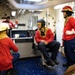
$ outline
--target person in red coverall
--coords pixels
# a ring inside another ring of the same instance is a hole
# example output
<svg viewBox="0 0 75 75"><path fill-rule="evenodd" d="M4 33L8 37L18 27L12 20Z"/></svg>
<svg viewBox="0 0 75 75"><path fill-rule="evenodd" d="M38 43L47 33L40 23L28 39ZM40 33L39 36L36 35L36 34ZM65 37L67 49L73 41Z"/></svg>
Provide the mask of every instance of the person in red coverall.
<svg viewBox="0 0 75 75"><path fill-rule="evenodd" d="M10 37L10 33L11 29L15 28L15 24L13 24L10 20L10 16L7 16L5 21L2 22L4 23L8 23L8 24L10 28L8 34L9 38Z"/></svg>
<svg viewBox="0 0 75 75"><path fill-rule="evenodd" d="M14 61L16 61L19 57L20 56L19 53L17 53L17 58L14 53L12 55L10 51L11 50L15 51L13 52L18 52L18 48L13 42L12 39L7 36L7 31L9 28L8 24L6 23L0 23L0 71L8 70L9 71L13 74L10 75L14 75L12 71L13 71L13 65Z"/></svg>
<svg viewBox="0 0 75 75"><path fill-rule="evenodd" d="M37 22L38 29L35 33L35 39L38 44L39 51L40 50L43 54L44 58L47 60L46 64L50 66L54 66L59 64L59 63L56 58L57 56L60 45L60 43L55 40L54 39L54 35L50 28L45 27L45 21L43 19L39 19ZM48 47L51 53L52 53L51 56L48 54L47 49Z"/></svg>
<svg viewBox="0 0 75 75"><path fill-rule="evenodd" d="M72 17L73 12L72 8L69 6L65 6L62 8L62 12L65 19L63 33L63 43L65 55L66 55L67 63L64 63L63 66L67 66L68 67L74 64L75 64L75 20L73 16Z"/></svg>

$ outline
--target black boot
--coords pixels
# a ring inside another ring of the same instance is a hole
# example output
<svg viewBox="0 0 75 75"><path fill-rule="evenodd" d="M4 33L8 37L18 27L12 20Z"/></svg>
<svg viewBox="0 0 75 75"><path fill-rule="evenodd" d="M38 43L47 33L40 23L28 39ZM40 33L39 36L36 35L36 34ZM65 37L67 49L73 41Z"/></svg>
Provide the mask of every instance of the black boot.
<svg viewBox="0 0 75 75"><path fill-rule="evenodd" d="M68 67L70 65L68 63L64 63L63 66L64 67Z"/></svg>
<svg viewBox="0 0 75 75"><path fill-rule="evenodd" d="M53 62L57 65L60 63L56 60L53 60Z"/></svg>
<svg viewBox="0 0 75 75"><path fill-rule="evenodd" d="M49 66L55 66L55 64L52 60L48 62L45 63Z"/></svg>
<svg viewBox="0 0 75 75"><path fill-rule="evenodd" d="M8 70L6 75L18 75L18 71L15 69L10 69Z"/></svg>

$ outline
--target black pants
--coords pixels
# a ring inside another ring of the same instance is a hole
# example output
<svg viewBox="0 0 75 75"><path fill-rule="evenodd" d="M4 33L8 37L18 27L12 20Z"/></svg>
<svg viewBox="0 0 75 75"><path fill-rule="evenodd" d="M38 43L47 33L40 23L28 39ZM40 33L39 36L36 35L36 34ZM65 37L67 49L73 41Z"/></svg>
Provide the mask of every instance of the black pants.
<svg viewBox="0 0 75 75"><path fill-rule="evenodd" d="M55 60L56 60L57 55L60 45L60 43L54 40L55 41L53 41L50 43L46 45L44 43L40 42L38 45L39 50L42 52L44 57L48 62L52 60L50 59ZM52 54L51 53L51 58L50 56L48 52L47 53L47 48L49 48L49 50Z"/></svg>
<svg viewBox="0 0 75 75"><path fill-rule="evenodd" d="M8 36L11 37L11 30L13 29L9 29L7 33Z"/></svg>
<svg viewBox="0 0 75 75"><path fill-rule="evenodd" d="M70 66L74 64L75 64L75 38L73 39L68 41L64 41L64 50L67 60L68 65Z"/></svg>

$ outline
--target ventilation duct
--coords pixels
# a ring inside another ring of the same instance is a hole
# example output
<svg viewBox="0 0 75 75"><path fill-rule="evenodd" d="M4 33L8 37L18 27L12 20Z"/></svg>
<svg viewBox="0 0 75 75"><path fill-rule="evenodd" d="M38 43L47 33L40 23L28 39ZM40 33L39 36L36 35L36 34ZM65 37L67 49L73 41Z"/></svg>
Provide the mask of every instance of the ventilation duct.
<svg viewBox="0 0 75 75"><path fill-rule="evenodd" d="M34 5L30 4L20 4L18 3L14 0L8 0L10 4L16 8L17 9L27 9L36 10L46 8L50 6L52 4L48 2L47 2L43 4L38 5L36 4L37 5L33 4Z"/></svg>
<svg viewBox="0 0 75 75"><path fill-rule="evenodd" d="M44 2L43 4L40 3L38 4L39 3L35 4L31 5L33 4L20 4L18 3L14 0L8 0L11 5L13 6L17 9L26 9L30 10L28 9L33 10L37 10L46 8L54 5L54 6L58 4L69 2L72 2L72 0L71 0L65 1L67 0L62 1L58 0L59 1L55 0L52 0ZM74 1L75 0L73 0L73 1Z"/></svg>

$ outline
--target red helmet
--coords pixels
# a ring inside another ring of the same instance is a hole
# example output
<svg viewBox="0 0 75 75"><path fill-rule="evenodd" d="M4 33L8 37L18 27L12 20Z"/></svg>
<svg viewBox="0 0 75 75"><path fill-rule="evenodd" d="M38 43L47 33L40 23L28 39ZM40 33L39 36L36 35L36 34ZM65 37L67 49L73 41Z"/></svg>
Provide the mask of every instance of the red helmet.
<svg viewBox="0 0 75 75"><path fill-rule="evenodd" d="M68 11L73 12L72 8L69 6L65 6L62 8L62 12Z"/></svg>

